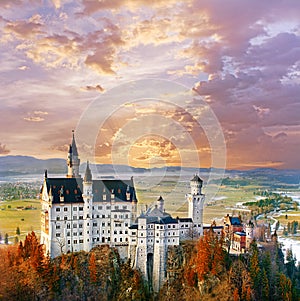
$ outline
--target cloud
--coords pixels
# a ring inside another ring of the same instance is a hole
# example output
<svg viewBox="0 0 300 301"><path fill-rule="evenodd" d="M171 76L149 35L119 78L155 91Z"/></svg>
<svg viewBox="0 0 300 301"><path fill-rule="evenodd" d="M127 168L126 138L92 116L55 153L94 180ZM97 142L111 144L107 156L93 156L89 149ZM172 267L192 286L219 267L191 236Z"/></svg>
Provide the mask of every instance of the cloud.
<svg viewBox="0 0 300 301"><path fill-rule="evenodd" d="M37 116L32 116L28 117L24 117L23 119L30 122L39 122L44 121L44 118Z"/></svg>
<svg viewBox="0 0 300 301"><path fill-rule="evenodd" d="M40 116L43 116L48 115L48 112L44 111L34 111L32 114L30 113L27 114L30 116L22 118L26 121L33 122L41 122L45 120L45 118Z"/></svg>
<svg viewBox="0 0 300 301"><path fill-rule="evenodd" d="M105 92L105 90L102 86L98 84L99 85L93 86L88 85L83 88L82 89L86 91L97 91L101 93Z"/></svg>
<svg viewBox="0 0 300 301"><path fill-rule="evenodd" d="M10 149L9 151L6 147L6 145L3 145L1 142L0 144L0 153L1 155L5 155L11 152L10 151Z"/></svg>

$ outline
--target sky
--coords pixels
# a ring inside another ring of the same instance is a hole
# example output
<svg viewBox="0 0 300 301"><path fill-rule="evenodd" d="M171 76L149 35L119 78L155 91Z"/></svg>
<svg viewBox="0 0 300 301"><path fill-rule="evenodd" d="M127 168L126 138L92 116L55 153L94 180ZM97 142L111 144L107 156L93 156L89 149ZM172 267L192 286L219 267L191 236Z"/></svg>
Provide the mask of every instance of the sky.
<svg viewBox="0 0 300 301"><path fill-rule="evenodd" d="M180 165L200 167L225 167L231 169L249 169L261 167L287 168L300 169L299 149L300 145L300 0L274 0L270 1L252 0L139 0L83 0L79 1L59 0L0 0L0 155L27 155L43 159L50 158L65 158L73 128L82 160L88 159L100 163L120 163L143 167L170 165Z"/></svg>

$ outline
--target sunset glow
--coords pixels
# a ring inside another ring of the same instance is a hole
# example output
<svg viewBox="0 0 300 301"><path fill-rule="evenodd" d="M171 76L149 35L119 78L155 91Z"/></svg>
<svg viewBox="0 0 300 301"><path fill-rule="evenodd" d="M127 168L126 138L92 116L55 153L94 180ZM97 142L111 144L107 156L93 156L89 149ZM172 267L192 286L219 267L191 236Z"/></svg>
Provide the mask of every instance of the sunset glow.
<svg viewBox="0 0 300 301"><path fill-rule="evenodd" d="M48 1L32 0L1 0L0 5L0 109L0 155L26 155L41 158L66 157L66 151L71 138L71 130L77 128L81 117L95 99L109 95L111 89L131 81L154 79L166 80L185 86L187 93L198 92L207 106L192 101L185 95L178 95L181 106L166 101L174 91L169 91L170 95L162 94L160 101L146 100L136 103L131 90L123 90L119 97L111 100L109 105L101 106L93 113L106 120L98 130L93 151L90 145L77 144L84 160L88 153L94 156L97 163L121 163L144 167L184 165L199 167L213 166L211 144L213 137L207 137L207 131L199 123L208 110L212 111L220 124L226 144L226 168L247 169L262 167L289 168L300 168L299 152L300 138L300 82L299 78L300 56L300 2L292 0L284 1L248 1L230 0L225 2L216 0L167 0L143 1L127 0L80 1L58 0ZM150 80L144 84L145 95L150 95L152 85ZM153 128L153 132L136 134L142 124L146 128ZM191 154L189 163L181 160Z"/></svg>

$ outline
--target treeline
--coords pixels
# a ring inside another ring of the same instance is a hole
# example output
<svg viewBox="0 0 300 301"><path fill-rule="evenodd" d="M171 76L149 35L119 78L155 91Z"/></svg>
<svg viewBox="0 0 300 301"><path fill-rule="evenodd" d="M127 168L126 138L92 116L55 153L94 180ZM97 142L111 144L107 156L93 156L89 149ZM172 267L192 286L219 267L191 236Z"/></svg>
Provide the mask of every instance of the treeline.
<svg viewBox="0 0 300 301"><path fill-rule="evenodd" d="M277 193L273 193L265 191L261 191L263 192L256 192L256 194L261 195L267 197L256 201L246 202L242 205L250 207L253 212L261 213L265 213L276 210L290 210L288 209L298 210L298 203L295 201L290 197L284 196Z"/></svg>
<svg viewBox="0 0 300 301"><path fill-rule="evenodd" d="M14 246L2 246L0 249L0 300L79 300L149 300L149 295L144 281L140 273L130 267L129 262L125 263L121 261L117 250L107 246L103 246L95 248L89 252L82 252L66 254L52 260L44 255L43 249L36 236L33 232L26 237L24 242Z"/></svg>
<svg viewBox="0 0 300 301"><path fill-rule="evenodd" d="M195 243L193 242L174 247L169 250L167 265L167 280L158 294L150 293L149 288L139 271L132 269L129 262L122 262L116 249L104 245L95 248L88 252L82 252L66 254L53 259L44 256L43 249L34 233L27 235L25 241L13 246L1 246L0 251L0 300L84 300L88 301L99 300L103 301L144 300L171 301L175 300L186 301L206 300L233 301L281 301L286 300L293 301L300 300L300 269L291 250L287 251L286 261L276 240L266 245L264 251L260 250L255 241L251 245L249 253L237 257L230 255L223 249L224 243L223 238L216 235L213 231L209 231Z"/></svg>
<svg viewBox="0 0 300 301"><path fill-rule="evenodd" d="M203 236L192 250L190 258L183 265L179 267L177 273L171 268L172 274L168 273L169 279L162 289L159 296L159 300L166 301L177 300L196 301L194 300L258 301L262 300L267 301L300 300L300 268L296 266L296 260L291 250L288 250L285 264L283 254L276 240L266 245L264 251L260 250L255 241L252 243L248 254L244 254L238 257L229 255L223 248L224 243L222 238L218 238L212 231Z"/></svg>
<svg viewBox="0 0 300 301"><path fill-rule="evenodd" d="M299 227L299 225L298 221L291 221L293 222L288 222L287 227L284 226L283 231L283 235L288 236L286 235L293 234L291 235L297 234L297 231Z"/></svg>

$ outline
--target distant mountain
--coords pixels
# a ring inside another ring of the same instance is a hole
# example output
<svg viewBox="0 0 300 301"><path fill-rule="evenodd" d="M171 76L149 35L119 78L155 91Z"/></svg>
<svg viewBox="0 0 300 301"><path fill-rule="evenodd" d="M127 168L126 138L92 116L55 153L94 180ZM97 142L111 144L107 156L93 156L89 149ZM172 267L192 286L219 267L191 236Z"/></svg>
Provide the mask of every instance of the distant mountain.
<svg viewBox="0 0 300 301"><path fill-rule="evenodd" d="M28 174L43 174L47 168L49 174L66 174L67 170L66 161L65 159L51 159L43 160L28 156L2 156L0 159L0 176L4 176ZM184 173L187 175L191 175L198 173L206 175L211 172L213 173L217 173L221 171L221 169L213 168L200 168L173 166L167 166L159 168L156 167L151 169L133 167L125 165L98 164L96 165L91 165L92 171L96 169L98 173L105 175L124 174L142 175L167 173L171 175L174 174ZM300 180L300 170L289 170L291 169L282 170L271 168L258 168L251 170L226 170L225 177L258 178L262 181L269 184L273 182L280 183L299 184ZM80 172L83 176L86 166L86 162L80 165Z"/></svg>
<svg viewBox="0 0 300 301"><path fill-rule="evenodd" d="M43 160L28 156L2 156L0 159L0 175L5 176L5 175L24 174L36 174L43 173L46 169L52 173L66 173L67 169L65 164L66 160L62 159L49 159Z"/></svg>

